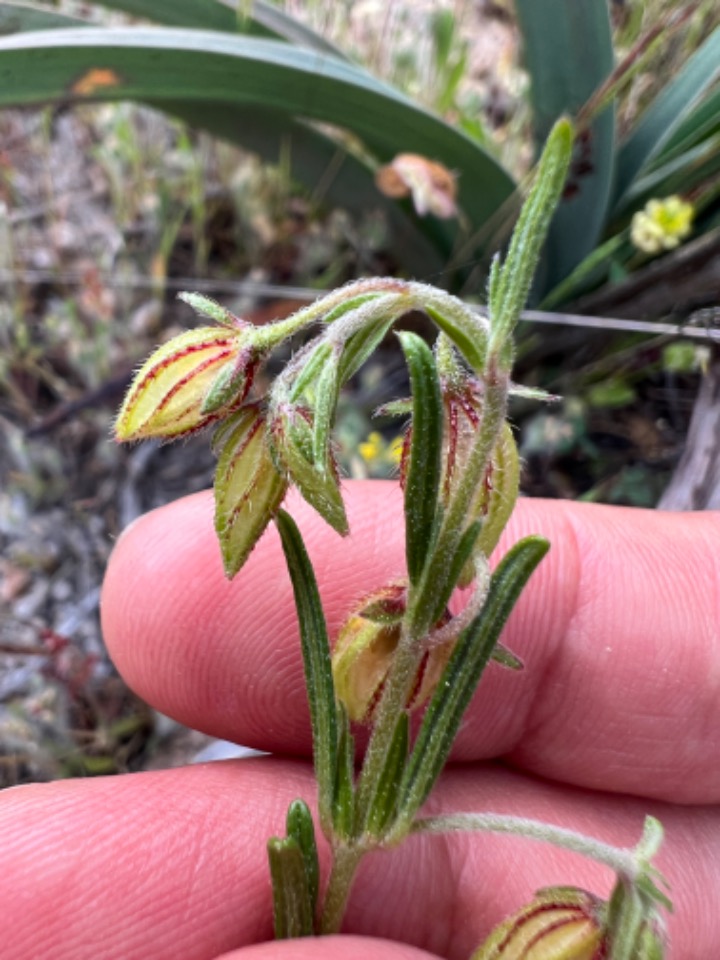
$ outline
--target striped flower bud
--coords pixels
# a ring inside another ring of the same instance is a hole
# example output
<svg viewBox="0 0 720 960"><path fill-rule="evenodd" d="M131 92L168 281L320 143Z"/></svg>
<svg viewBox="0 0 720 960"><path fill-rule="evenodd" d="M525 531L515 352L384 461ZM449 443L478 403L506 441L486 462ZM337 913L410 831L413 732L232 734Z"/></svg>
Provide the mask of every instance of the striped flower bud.
<svg viewBox="0 0 720 960"><path fill-rule="evenodd" d="M220 542L226 576L231 578L239 571L271 519L275 516L287 490L287 483L275 468L267 442L264 417L257 404L244 406L219 428L214 442L218 455L218 465L215 478L215 527Z"/></svg>
<svg viewBox="0 0 720 960"><path fill-rule="evenodd" d="M507 919L494 930L488 939L472 956L471 960L607 960L606 943L604 929L605 903L586 891L574 888L557 887L540 890L532 902Z"/></svg>
<svg viewBox="0 0 720 960"><path fill-rule="evenodd" d="M332 667L337 697L345 708L351 721L371 723L375 706L379 700L401 636L402 622L407 602L407 583L398 582L379 589L363 599L349 616L340 630L332 656ZM416 709L428 700L436 686L449 658L455 639L434 647L423 657L413 689L407 703L408 709ZM440 625L450 619L447 613Z"/></svg>
<svg viewBox="0 0 720 960"><path fill-rule="evenodd" d="M153 437L170 439L190 434L222 418L241 404L250 387L258 358L247 342L245 330L204 326L185 332L162 345L143 365L132 382L115 423L115 436L118 441L130 441Z"/></svg>

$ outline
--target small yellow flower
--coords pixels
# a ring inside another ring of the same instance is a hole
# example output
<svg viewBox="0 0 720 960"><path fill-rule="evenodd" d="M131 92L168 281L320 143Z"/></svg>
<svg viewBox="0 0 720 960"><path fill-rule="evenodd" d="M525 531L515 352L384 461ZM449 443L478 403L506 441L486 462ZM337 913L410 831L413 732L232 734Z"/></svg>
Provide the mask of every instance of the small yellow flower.
<svg viewBox="0 0 720 960"><path fill-rule="evenodd" d="M361 458L372 468L387 466L396 467L400 462L402 457L403 443L403 436L395 437L389 444L378 431L373 431L368 435L366 440L358 444L358 452Z"/></svg>
<svg viewBox="0 0 720 960"><path fill-rule="evenodd" d="M653 199L648 202L643 210L637 212L633 217L631 225L631 239L636 248L646 253L655 254L676 248L690 233L695 211L693 205L676 194L663 199Z"/></svg>

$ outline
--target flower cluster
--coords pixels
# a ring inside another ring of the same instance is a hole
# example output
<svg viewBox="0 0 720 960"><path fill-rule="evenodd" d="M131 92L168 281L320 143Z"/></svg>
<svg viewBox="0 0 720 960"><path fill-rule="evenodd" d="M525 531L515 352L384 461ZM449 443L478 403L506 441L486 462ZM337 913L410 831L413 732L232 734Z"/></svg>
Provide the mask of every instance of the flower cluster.
<svg viewBox="0 0 720 960"><path fill-rule="evenodd" d="M635 247L643 252L653 255L676 248L690 233L695 212L693 205L676 194L663 199L651 199L642 210L634 214L631 225L631 240Z"/></svg>

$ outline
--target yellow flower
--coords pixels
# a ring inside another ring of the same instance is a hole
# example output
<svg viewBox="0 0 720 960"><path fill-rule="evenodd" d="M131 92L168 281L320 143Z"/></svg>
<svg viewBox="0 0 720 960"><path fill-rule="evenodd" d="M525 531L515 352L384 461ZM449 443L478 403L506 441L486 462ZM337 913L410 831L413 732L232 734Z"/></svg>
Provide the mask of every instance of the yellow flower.
<svg viewBox="0 0 720 960"><path fill-rule="evenodd" d="M401 461L403 446L403 437L399 436L388 443L378 431L372 431L365 440L358 445L358 452L360 456L370 467L397 466Z"/></svg>
<svg viewBox="0 0 720 960"><path fill-rule="evenodd" d="M695 211L693 205L676 194L663 199L653 199L648 202L643 210L637 212L633 217L631 225L631 239L636 248L646 253L655 254L676 248L690 233Z"/></svg>

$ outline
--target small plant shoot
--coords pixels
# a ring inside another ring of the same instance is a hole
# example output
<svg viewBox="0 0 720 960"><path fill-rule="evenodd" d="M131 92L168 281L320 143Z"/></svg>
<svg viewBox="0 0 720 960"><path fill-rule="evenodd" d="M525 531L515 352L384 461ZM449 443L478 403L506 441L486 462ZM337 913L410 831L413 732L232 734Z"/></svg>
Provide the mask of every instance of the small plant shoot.
<svg viewBox="0 0 720 960"><path fill-rule="evenodd" d="M518 497L518 454L507 419L514 351L514 333L569 168L573 147L573 126L563 118L552 129L503 261L496 258L488 287L488 319L445 292L423 284L395 279L363 279L328 295L289 318L256 329L198 293L183 296L205 324L163 345L139 370L116 421L116 439L177 438L213 425L218 466L215 481L215 525L227 577L237 575L269 523L277 523L294 592L312 728L319 834L310 808L297 799L268 845L276 937L285 938L339 933L358 868L367 853L394 848L413 834L479 830L508 833L568 848L604 863L617 877L609 901L572 886L547 888L505 921L473 955L476 960L648 960L665 956L664 911L671 907L652 861L663 838L660 823L648 817L636 848L614 847L556 825L487 812L427 817L422 809L446 763L464 715L490 660L511 671L523 668L519 658L499 642L517 598L551 545L533 535L514 544L491 568L490 561ZM383 408L408 419L399 467L404 498L406 573L358 599L336 638L329 638L314 569L297 525L281 504L292 486L340 537L349 531L332 434L340 391L398 321L412 311L423 311L438 328L433 345L412 332L397 332L408 370L412 397ZM255 373L277 346L310 327L314 331L261 396L254 386ZM450 598L458 588L468 588L464 609L451 613ZM355 746L357 727L365 727L363 752Z"/></svg>

